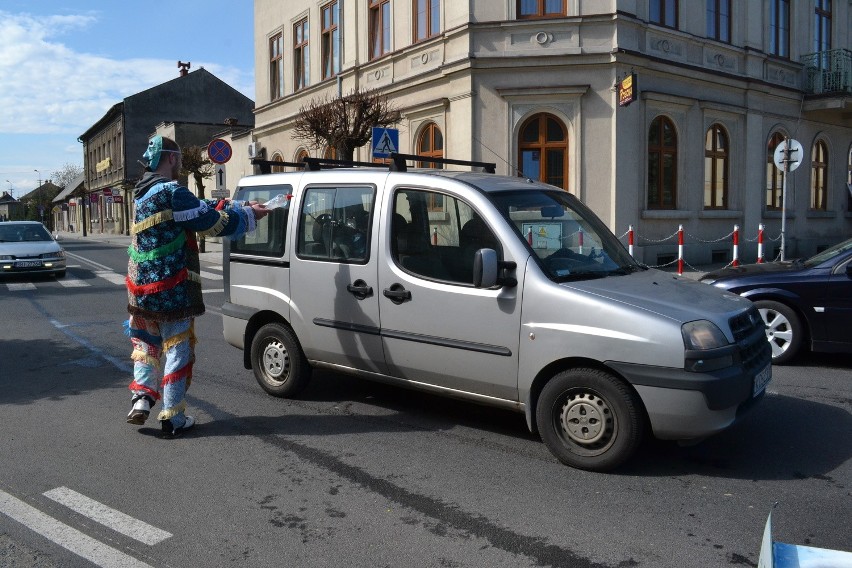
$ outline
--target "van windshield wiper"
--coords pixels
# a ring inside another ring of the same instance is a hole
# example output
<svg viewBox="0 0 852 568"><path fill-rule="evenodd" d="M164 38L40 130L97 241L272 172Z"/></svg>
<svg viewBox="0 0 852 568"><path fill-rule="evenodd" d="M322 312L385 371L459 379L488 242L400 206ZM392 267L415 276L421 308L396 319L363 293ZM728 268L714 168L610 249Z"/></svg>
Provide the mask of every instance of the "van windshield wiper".
<svg viewBox="0 0 852 568"><path fill-rule="evenodd" d="M597 279L604 278L612 274L608 272L596 271L588 271L584 272L573 272L569 274L560 276L557 277L558 281L562 282Z"/></svg>

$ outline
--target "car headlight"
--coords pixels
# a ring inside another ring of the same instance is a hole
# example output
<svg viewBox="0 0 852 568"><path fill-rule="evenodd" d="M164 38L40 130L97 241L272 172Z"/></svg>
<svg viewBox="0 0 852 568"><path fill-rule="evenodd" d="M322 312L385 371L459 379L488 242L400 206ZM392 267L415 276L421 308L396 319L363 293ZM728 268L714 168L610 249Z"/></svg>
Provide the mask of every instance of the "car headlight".
<svg viewBox="0 0 852 568"><path fill-rule="evenodd" d="M697 320L683 324L682 329L682 333L684 344L687 350L708 350L726 346L729 344L727 339L720 329L713 323L707 320Z"/></svg>

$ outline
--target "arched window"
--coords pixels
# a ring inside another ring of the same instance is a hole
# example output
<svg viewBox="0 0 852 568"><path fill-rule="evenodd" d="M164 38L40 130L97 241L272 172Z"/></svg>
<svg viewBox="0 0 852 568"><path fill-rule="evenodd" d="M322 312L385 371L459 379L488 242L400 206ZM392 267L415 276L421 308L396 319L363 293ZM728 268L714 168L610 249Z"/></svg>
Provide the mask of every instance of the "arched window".
<svg viewBox="0 0 852 568"><path fill-rule="evenodd" d="M561 121L551 114L542 113L533 116L524 122L520 130L519 153L520 174L526 177L542 181L567 190L568 174L568 143L567 130Z"/></svg>
<svg viewBox="0 0 852 568"><path fill-rule="evenodd" d="M785 136L781 132L776 132L770 138L767 145L766 178L766 210L779 210L782 208L783 190L783 172L774 165L774 153L777 147L785 140Z"/></svg>
<svg viewBox="0 0 852 568"><path fill-rule="evenodd" d="M705 141L704 208L706 209L728 209L728 193L729 147L727 133L721 125L714 124L707 131Z"/></svg>
<svg viewBox="0 0 852 568"><path fill-rule="evenodd" d="M284 162L282 154L278 152L275 152L270 160L273 162ZM282 166L271 166L271 173L285 172L285 168L282 164Z"/></svg>
<svg viewBox="0 0 852 568"><path fill-rule="evenodd" d="M304 148L301 148L296 151L294 162L298 163L302 163L304 159L305 158L310 156L309 152Z"/></svg>
<svg viewBox="0 0 852 568"><path fill-rule="evenodd" d="M810 188L811 200L810 208L814 210L827 210L827 196L828 153L827 147L824 141L820 141L815 142L812 148L811 165L811 184Z"/></svg>
<svg viewBox="0 0 852 568"><path fill-rule="evenodd" d="M444 158L443 147L443 136L440 129L434 122L430 122L422 130L418 138L416 148L416 153L421 156L440 158ZM444 165L427 162L418 162L417 167L422 167L442 169Z"/></svg>
<svg viewBox="0 0 852 568"><path fill-rule="evenodd" d="M650 126L648 138L648 209L675 209L677 200L677 136L673 123L667 117L661 116L654 119Z"/></svg>
<svg viewBox="0 0 852 568"><path fill-rule="evenodd" d="M328 146L324 151L323 156L326 159L337 159L337 153L336 149L332 146Z"/></svg>

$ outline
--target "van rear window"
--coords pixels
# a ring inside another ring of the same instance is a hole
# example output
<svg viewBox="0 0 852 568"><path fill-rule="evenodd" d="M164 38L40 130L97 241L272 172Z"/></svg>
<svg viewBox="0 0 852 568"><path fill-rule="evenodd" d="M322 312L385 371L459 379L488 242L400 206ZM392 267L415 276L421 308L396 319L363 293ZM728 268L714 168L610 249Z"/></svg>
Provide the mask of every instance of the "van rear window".
<svg viewBox="0 0 852 568"><path fill-rule="evenodd" d="M260 220L255 231L231 242L231 254L243 254L255 256L280 257L284 255L286 241L289 207L280 207L271 211L269 215ZM279 195L292 195L292 186L288 184L280 184L278 185L261 186L239 189L236 194L237 199L265 203Z"/></svg>

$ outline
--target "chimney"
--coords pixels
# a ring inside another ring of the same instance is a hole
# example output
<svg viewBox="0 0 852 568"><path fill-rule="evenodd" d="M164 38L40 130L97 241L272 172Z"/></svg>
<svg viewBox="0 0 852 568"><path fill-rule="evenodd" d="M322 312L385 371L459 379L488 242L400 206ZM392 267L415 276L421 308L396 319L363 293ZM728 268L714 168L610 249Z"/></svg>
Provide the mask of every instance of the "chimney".
<svg viewBox="0 0 852 568"><path fill-rule="evenodd" d="M176 66L180 69L179 74L179 76L186 76L188 73L188 71L191 66L191 62L188 62L184 63L180 61L178 61Z"/></svg>

